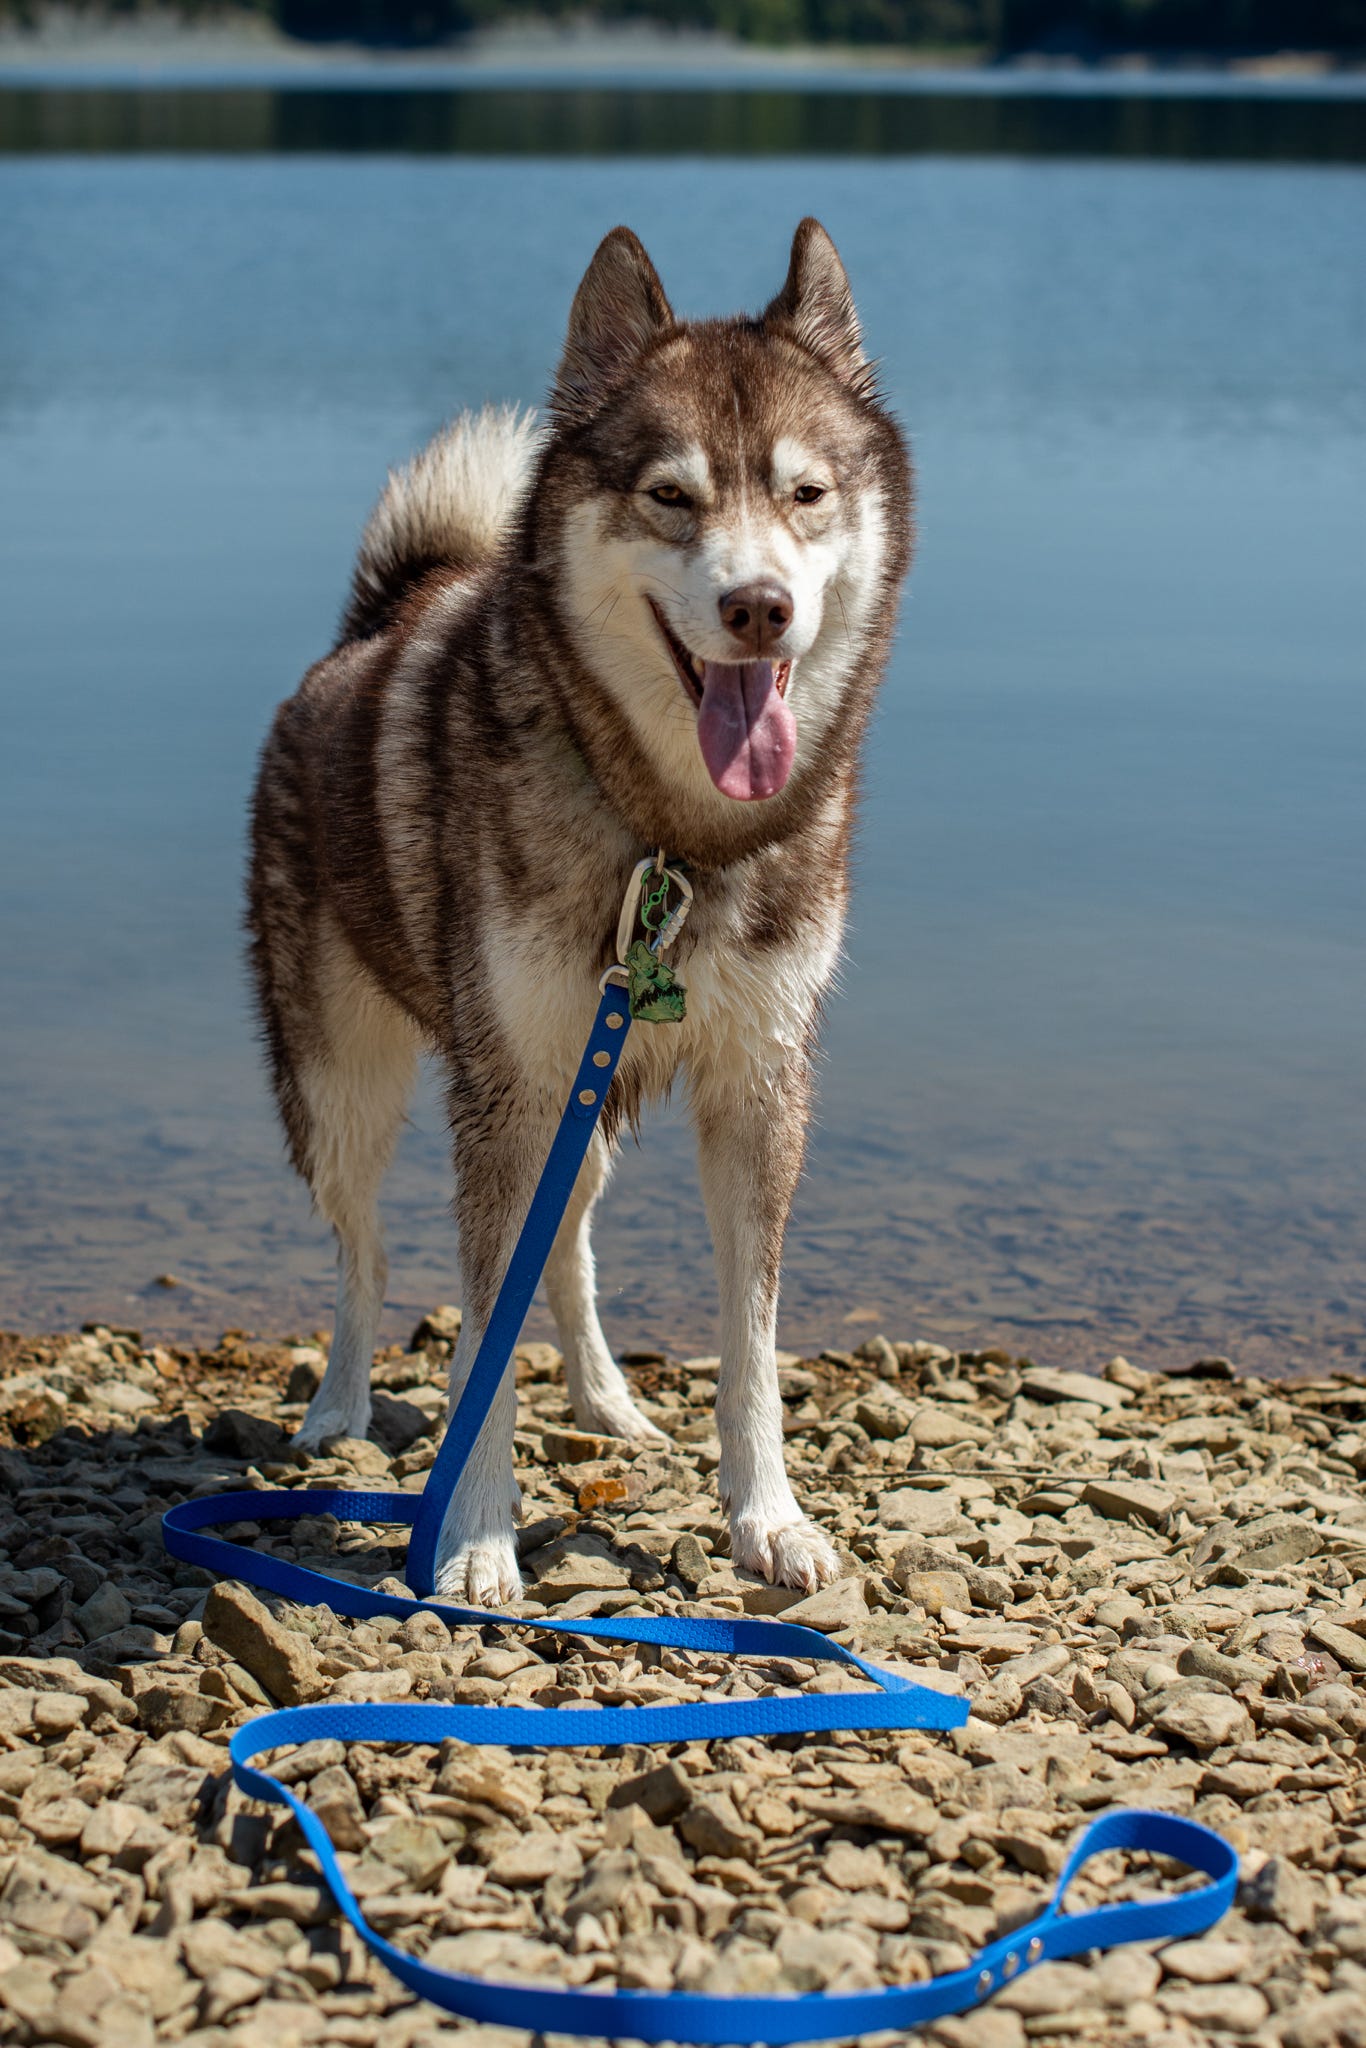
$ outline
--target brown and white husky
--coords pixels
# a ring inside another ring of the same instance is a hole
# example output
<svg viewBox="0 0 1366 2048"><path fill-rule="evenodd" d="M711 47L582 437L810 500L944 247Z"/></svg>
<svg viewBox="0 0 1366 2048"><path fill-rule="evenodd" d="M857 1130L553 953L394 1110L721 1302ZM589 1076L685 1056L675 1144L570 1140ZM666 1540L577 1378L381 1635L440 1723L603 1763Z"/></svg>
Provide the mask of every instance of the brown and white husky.
<svg viewBox="0 0 1366 2048"><path fill-rule="evenodd" d="M773 1344L781 1246L804 1146L816 1025L840 952L859 755L910 554L910 477L903 439L878 398L844 269L826 232L810 218L797 228L785 286L758 317L680 322L635 234L618 227L599 246L576 295L545 427L511 410L463 415L388 483L364 535L338 643L276 715L255 794L249 924L260 1008L290 1153L339 1241L339 1292L331 1357L298 1439L304 1449L368 1429L370 1371L387 1271L375 1206L424 1045L442 1057L453 1137L464 1321L451 1373L453 1398L463 1384L564 1104L613 952L617 913L634 864L659 848L690 873L696 904L672 959L688 989L686 1021L636 1027L544 1275L578 1424L626 1439L664 1441L635 1405L596 1316L590 1222L623 1122L685 1075L716 1259L721 1313L720 1474L736 1565L811 1590L838 1572L832 1544L804 1515L786 1476ZM451 1501L437 1566L440 1594L492 1606L518 1596L511 1370Z"/></svg>

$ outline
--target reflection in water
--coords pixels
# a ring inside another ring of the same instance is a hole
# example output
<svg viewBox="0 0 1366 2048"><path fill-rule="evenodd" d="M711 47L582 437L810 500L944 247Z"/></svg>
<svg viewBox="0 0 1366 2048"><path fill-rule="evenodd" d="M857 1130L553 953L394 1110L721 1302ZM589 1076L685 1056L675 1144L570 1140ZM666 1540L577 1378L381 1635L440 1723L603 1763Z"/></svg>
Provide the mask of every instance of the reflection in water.
<svg viewBox="0 0 1366 2048"><path fill-rule="evenodd" d="M1145 1364L1219 1350L1260 1368L1362 1361L1365 1164L1359 1133L1366 893L1359 769L1366 747L1361 661L1363 174L1350 166L966 157L820 155L834 130L781 129L808 152L773 163L751 156L758 103L836 124L841 95L487 94L32 95L24 118L95 123L68 156L0 160L0 605L7 657L0 667L0 1321L34 1328L97 1314L173 1333L316 1327L330 1316L328 1246L282 1160L246 1013L237 927L244 799L270 708L329 639L359 527L383 473L458 405L543 390L573 287L597 236L626 210L686 312L754 302L779 282L794 218L814 210L840 240L892 401L914 431L922 546L874 738L845 992L832 1006L810 1169L790 1238L782 1333L802 1345L885 1328L1093 1363L1121 1347ZM609 1335L705 1349L715 1341L706 1236L685 1134L667 1118L626 1155L599 1232ZM541 152L552 113L568 150L675 135L728 137L722 160L519 162L511 156L240 156L242 108L343 136L374 120L412 152L519 114ZM391 1332L455 1289L441 1122L429 1093L390 1184ZM1179 134L1197 159L1311 114L1320 145L1347 109L976 101L964 121L1099 121ZM89 156L105 106L129 122L186 119L220 158ZM909 136L958 117L956 105L860 97L847 113Z"/></svg>
<svg viewBox="0 0 1366 2048"><path fill-rule="evenodd" d="M903 93L780 89L692 90L481 87L477 89L160 88L149 90L0 88L0 153L367 153L566 156L983 155L1146 158L1197 161L1361 162L1366 159L1366 107L1352 99L1276 94L1240 98L1223 95Z"/></svg>

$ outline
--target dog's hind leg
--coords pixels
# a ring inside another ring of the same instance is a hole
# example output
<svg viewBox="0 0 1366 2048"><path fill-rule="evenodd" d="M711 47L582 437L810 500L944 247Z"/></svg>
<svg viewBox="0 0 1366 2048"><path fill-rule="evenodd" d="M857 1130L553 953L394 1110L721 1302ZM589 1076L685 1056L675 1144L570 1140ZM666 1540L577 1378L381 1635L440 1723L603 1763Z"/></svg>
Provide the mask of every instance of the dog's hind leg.
<svg viewBox="0 0 1366 2048"><path fill-rule="evenodd" d="M545 1289L564 1355L567 1388L577 1425L623 1439L663 1444L669 1441L637 1408L624 1375L612 1357L600 1325L595 1302L595 1270L591 1244L592 1210L610 1172L611 1154L601 1130L594 1135L545 1268Z"/></svg>
<svg viewBox="0 0 1366 2048"><path fill-rule="evenodd" d="M315 976L316 1004L308 1050L295 1067L295 1083L306 1129L302 1163L318 1208L334 1229L337 1243L338 1282L335 1327L326 1373L295 1441L300 1449L316 1449L330 1436L365 1437L371 1416L370 1378L387 1274L376 1201L412 1091L418 1038L411 1020L379 988L338 932L322 933Z"/></svg>

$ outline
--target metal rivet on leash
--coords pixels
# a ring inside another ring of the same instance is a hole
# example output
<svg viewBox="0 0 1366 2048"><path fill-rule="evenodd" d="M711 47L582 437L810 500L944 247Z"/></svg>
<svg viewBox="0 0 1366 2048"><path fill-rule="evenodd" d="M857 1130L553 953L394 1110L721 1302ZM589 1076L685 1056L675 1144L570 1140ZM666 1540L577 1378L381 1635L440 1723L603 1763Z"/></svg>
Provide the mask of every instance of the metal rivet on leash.
<svg viewBox="0 0 1366 2048"><path fill-rule="evenodd" d="M970 1703L877 1667L835 1639L789 1622L745 1616L627 1616L559 1621L512 1617L353 1583L203 1531L234 1522L288 1522L308 1515L411 1531L404 1576L417 1594L433 1593L440 1537L457 1484L499 1390L602 1113L595 1071L609 1086L625 1047L629 1019L614 1005L625 980L630 1018L669 1023L684 1017L684 991L659 956L678 934L693 899L691 886L660 852L634 870L618 929L617 962L602 975L600 1005L571 1092L453 1415L421 1495L324 1488L246 1490L183 1501L162 1516L163 1539L170 1555L299 1603L361 1618L431 1613L451 1627L516 1626L563 1639L645 1643L709 1655L780 1657L839 1666L868 1680L877 1691L720 1696L675 1705L584 1708L474 1706L430 1701L322 1703L264 1713L231 1734L229 1752L238 1791L291 1810L341 1911L359 1935L407 1987L448 2011L483 2023L523 2030L645 2042L790 2044L912 2028L971 2007L1019 1969L1022 1928L963 1968L923 1983L856 1992L769 1996L581 1989L559 1985L495 1983L441 1969L398 1948L369 1925L320 1819L292 1789L253 1764L276 1748L328 1739L433 1745L445 1740L521 1748L601 1748L840 1730L954 1729L966 1722ZM1162 1941L1205 1932L1234 1902L1239 1860L1231 1845L1204 1824L1166 1813L1116 1809L1093 1821L1064 1864L1055 1892L1023 1949L1026 1964L1132 1941ZM1062 1901L1074 1876L1091 1857L1117 1849L1173 1858L1210 1880L1197 1889L1065 1914ZM633 936L638 918L653 935L650 943ZM603 1031L618 1033L609 1052L600 1048ZM670 883L681 899L667 911Z"/></svg>

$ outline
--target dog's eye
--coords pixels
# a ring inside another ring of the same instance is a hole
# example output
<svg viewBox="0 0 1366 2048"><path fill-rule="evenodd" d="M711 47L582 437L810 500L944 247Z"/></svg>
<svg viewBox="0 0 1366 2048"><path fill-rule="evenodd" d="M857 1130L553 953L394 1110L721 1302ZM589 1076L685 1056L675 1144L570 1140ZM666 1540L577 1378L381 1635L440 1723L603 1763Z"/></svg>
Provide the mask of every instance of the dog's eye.
<svg viewBox="0 0 1366 2048"><path fill-rule="evenodd" d="M826 493L825 487L812 483L799 486L794 495L796 503L803 505L809 505L818 502Z"/></svg>
<svg viewBox="0 0 1366 2048"><path fill-rule="evenodd" d="M650 487L647 494L657 503L671 507L684 507L690 502L683 490L675 484L666 482Z"/></svg>

